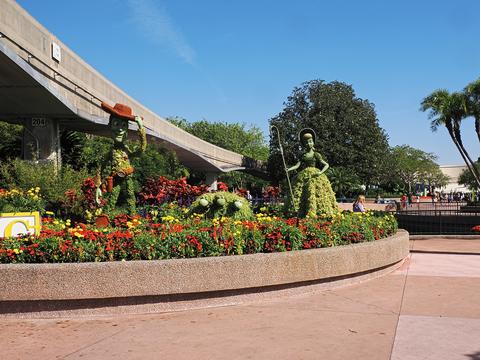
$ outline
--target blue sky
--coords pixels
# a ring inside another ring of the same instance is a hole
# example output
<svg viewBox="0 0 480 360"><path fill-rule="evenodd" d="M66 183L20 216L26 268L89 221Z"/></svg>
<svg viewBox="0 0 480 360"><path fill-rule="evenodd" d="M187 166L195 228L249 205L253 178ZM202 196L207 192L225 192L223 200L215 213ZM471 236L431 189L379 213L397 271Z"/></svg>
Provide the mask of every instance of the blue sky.
<svg viewBox="0 0 480 360"><path fill-rule="evenodd" d="M374 102L381 126L387 131L391 145L407 144L438 155L440 164L460 164L461 159L444 129L432 134L426 114L418 111L421 100L435 89L461 90L467 83L480 77L480 31L476 23L480 9L479 0L329 1L300 0L292 1L258 0L254 1L108 0L93 1L19 0L19 4L84 59L125 91L161 116L180 116L192 121L204 119L211 121L241 122L260 127L267 135L268 119L282 111L282 105L295 86L312 79L339 80L352 85L358 97ZM473 121L466 119L463 126L465 141L473 158L480 156L480 145L474 136Z"/></svg>

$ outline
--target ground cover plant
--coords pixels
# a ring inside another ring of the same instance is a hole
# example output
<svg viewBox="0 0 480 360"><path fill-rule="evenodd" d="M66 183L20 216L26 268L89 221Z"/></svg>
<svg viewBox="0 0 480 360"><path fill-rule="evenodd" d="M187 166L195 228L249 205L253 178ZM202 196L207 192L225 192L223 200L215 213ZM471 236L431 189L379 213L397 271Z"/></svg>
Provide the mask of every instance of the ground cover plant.
<svg viewBox="0 0 480 360"><path fill-rule="evenodd" d="M188 210L172 203L152 210L143 217L122 215L116 216L109 227L99 228L93 223L83 223L55 218L52 213L47 213L39 236L28 236L0 239L0 263L46 263L69 262L93 262L127 260L146 260L250 254L262 252L267 253L327 247L377 240L395 233L398 226L393 215L379 212L354 213L348 212L339 212L331 216L312 217L303 219L293 218L286 219L274 216L265 211L257 214L253 220L236 220L226 217L207 219L202 214L188 214Z"/></svg>

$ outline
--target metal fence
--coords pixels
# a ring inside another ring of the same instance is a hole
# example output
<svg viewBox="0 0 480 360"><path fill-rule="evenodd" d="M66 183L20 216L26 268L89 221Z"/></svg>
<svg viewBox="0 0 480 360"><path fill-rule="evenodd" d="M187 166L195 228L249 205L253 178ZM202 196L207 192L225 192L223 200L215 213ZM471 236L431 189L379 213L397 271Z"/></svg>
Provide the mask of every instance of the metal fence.
<svg viewBox="0 0 480 360"><path fill-rule="evenodd" d="M414 202L409 204L405 203L397 202L397 212L408 212L431 211L462 211L462 209L466 208L467 204L466 202Z"/></svg>
<svg viewBox="0 0 480 360"><path fill-rule="evenodd" d="M406 229L411 234L421 234L430 235L434 234L457 235L467 235L480 234L471 229L475 226L480 225L480 207L469 206L464 202L458 202L446 203L424 203L405 205L401 204L397 207L396 216L400 228Z"/></svg>
<svg viewBox="0 0 480 360"><path fill-rule="evenodd" d="M475 232L472 228L480 224L480 207L468 206L466 202L423 202L407 204L405 203L397 202L392 205L391 212L395 214L400 228L407 230L411 235L419 235L423 234L428 235L480 235L480 232ZM283 199L279 198L266 199L261 197L251 199L252 206L264 206L279 205L283 203Z"/></svg>

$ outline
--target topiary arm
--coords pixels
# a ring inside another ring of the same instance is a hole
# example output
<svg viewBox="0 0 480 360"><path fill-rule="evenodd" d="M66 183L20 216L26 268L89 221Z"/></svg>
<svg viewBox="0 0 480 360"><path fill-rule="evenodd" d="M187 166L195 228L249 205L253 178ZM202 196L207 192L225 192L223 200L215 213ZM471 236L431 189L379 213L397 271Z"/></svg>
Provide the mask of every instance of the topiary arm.
<svg viewBox="0 0 480 360"><path fill-rule="evenodd" d="M324 173L329 167L329 165L318 152L315 152L315 156L316 160L323 164L323 168L321 170L320 168L320 173L319 175Z"/></svg>
<svg viewBox="0 0 480 360"><path fill-rule="evenodd" d="M298 161L297 164L296 164L291 167L287 169L287 172L293 171L298 169L300 167L301 163L302 162Z"/></svg>
<svg viewBox="0 0 480 360"><path fill-rule="evenodd" d="M147 141L145 128L143 124L143 120L141 117L137 116L136 115L135 120L138 126L138 132L140 139L140 146L136 146L132 147L125 145L125 149L126 148L128 152L132 157L137 156L145 152L147 145Z"/></svg>

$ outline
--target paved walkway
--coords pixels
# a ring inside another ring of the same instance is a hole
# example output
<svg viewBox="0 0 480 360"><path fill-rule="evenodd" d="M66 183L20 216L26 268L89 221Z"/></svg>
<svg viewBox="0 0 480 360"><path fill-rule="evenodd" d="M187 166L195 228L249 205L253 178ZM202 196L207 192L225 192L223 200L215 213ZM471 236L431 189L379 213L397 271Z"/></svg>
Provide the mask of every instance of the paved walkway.
<svg viewBox="0 0 480 360"><path fill-rule="evenodd" d="M413 252L409 261L398 270L386 276L343 288L280 298L253 304L166 313L103 318L48 320L0 320L0 359L276 359L393 359L398 360L421 359L467 359L480 359L480 240L430 239L411 241Z"/></svg>

